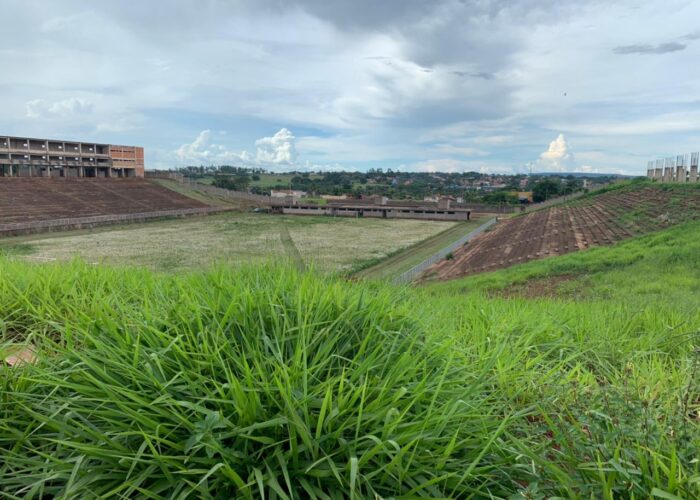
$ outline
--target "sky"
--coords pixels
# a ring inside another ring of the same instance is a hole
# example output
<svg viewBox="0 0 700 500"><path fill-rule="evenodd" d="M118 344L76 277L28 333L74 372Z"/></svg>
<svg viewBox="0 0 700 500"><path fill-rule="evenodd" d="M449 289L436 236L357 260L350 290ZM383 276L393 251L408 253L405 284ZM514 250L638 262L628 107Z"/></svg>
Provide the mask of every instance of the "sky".
<svg viewBox="0 0 700 500"><path fill-rule="evenodd" d="M145 146L147 168L227 164L265 168L272 170L364 170L378 168L411 171L474 171L494 173L569 172L645 174L647 161L700 149L700 2L687 0L604 1L568 0L139 0L0 0L4 20L0 44L0 135L56 138Z"/></svg>

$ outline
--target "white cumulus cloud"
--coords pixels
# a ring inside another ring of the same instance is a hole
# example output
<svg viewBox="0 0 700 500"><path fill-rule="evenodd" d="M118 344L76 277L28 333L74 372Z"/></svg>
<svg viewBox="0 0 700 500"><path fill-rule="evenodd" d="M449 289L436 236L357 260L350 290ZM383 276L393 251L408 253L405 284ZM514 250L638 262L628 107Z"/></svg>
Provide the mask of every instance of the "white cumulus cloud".
<svg viewBox="0 0 700 500"><path fill-rule="evenodd" d="M398 170L405 172L428 172L433 173L444 172L449 173L472 172L503 174L512 174L516 173L512 166L506 164L492 163L486 163L482 161L474 160L463 160L448 158L437 159L421 161L408 164L403 164L399 166Z"/></svg>
<svg viewBox="0 0 700 500"><path fill-rule="evenodd" d="M225 145L213 142L211 130L204 130L200 132L193 142L182 145L174 152L181 163L219 165L229 163L244 166L256 166L274 169L282 167L292 167L307 168L296 163L297 155L295 144L295 138L292 132L286 128L282 128L277 133L270 137L264 137L254 141L257 151L255 157L246 151L238 152L231 150ZM224 138L225 134L219 133L219 137Z"/></svg>
<svg viewBox="0 0 700 500"><path fill-rule="evenodd" d="M202 130L192 143L184 144L177 149L176 154L179 160L183 162L198 163L219 164L232 161L239 162L248 162L251 156L244 150L241 154L230 151L226 146L211 142L211 130Z"/></svg>
<svg viewBox="0 0 700 500"><path fill-rule="evenodd" d="M538 162L539 170L551 172L564 172L573 171L577 168L573 153L570 148L563 134L560 133L556 139L550 142L547 151L541 153Z"/></svg>
<svg viewBox="0 0 700 500"><path fill-rule="evenodd" d="M262 163L270 163L280 165L290 165L296 162L297 157L297 153L295 145L295 138L291 131L286 128L282 128L275 134L271 137L265 137L257 140L255 144L257 148L257 160Z"/></svg>
<svg viewBox="0 0 700 500"><path fill-rule="evenodd" d="M69 98L64 100L53 102L53 103L40 99L31 100L26 103L26 116L30 118L41 118L50 117L65 118L73 116L88 114L92 112L94 108L94 104L87 100L79 98Z"/></svg>

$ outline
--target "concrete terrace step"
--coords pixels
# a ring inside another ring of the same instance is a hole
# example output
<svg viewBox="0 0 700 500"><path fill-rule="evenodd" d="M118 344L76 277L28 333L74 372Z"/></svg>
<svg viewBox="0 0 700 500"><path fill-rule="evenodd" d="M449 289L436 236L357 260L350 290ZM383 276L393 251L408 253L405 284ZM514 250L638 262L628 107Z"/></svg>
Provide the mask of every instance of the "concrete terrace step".
<svg viewBox="0 0 700 500"><path fill-rule="evenodd" d="M0 178L0 225L27 223L101 216L112 216L204 208L208 208L205 204L143 179L80 179Z"/></svg>

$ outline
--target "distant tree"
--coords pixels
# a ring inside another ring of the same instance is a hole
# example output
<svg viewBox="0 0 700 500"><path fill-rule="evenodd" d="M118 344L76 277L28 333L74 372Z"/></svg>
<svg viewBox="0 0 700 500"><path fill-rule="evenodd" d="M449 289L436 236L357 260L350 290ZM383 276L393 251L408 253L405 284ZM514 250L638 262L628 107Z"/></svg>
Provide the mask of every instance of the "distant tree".
<svg viewBox="0 0 700 500"><path fill-rule="evenodd" d="M566 181L561 190L561 194L565 195L570 194L582 189L582 181L578 180L572 176L569 176Z"/></svg>
<svg viewBox="0 0 700 500"><path fill-rule="evenodd" d="M554 197L558 196L560 192L561 184L558 179L551 178L547 177L540 180L533 186L533 202L542 202Z"/></svg>
<svg viewBox="0 0 700 500"><path fill-rule="evenodd" d="M483 199L486 203L493 204L499 203L518 204L519 200L517 195L507 191L496 191L484 195Z"/></svg>
<svg viewBox="0 0 700 500"><path fill-rule="evenodd" d="M246 174L238 174L234 176L217 176L212 183L214 186L230 190L239 191L246 191L250 183L250 177Z"/></svg>
<svg viewBox="0 0 700 500"><path fill-rule="evenodd" d="M248 187L250 183L250 178L247 174L243 173L235 176L234 179L235 183L239 190L243 191L247 190Z"/></svg>

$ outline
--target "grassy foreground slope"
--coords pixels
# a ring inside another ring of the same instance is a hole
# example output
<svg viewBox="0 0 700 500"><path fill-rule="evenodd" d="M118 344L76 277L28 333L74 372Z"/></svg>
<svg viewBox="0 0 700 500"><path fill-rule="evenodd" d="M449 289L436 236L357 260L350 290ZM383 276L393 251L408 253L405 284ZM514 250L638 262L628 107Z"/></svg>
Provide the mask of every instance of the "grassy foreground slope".
<svg viewBox="0 0 700 500"><path fill-rule="evenodd" d="M220 498L259 497L326 498L352 492L359 497L405 493L437 495L491 490L507 493L509 478L497 467L512 460L495 440L506 428L500 396L489 394L486 373L463 373L467 359L443 340L419 329L396 291L329 281L277 269L224 270L182 278L157 276L145 271L93 269L81 265L33 267L4 261L0 281L0 312L4 337L34 342L42 355L39 364L4 369L0 381L0 491L10 495L84 497L107 495L169 497L214 495Z"/></svg>
<svg viewBox="0 0 700 500"><path fill-rule="evenodd" d="M141 270L96 268L80 264L34 266L10 260L0 261L0 328L5 344L36 344L40 362L0 370L0 492L9 496L235 497L318 498L418 496L450 498L699 498L700 355L697 350L700 314L692 297L697 296L700 223L692 223L619 244L520 266L492 274L414 289L393 288L374 283L352 283L272 268L221 269L179 277ZM503 290L520 289L555 276L567 276L564 298L503 298Z"/></svg>

